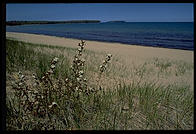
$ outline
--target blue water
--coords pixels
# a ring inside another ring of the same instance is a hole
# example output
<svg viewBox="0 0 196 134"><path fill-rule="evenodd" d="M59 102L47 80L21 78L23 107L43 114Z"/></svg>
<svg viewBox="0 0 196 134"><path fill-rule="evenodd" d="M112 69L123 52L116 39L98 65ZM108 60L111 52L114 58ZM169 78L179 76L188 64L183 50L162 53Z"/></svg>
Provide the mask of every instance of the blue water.
<svg viewBox="0 0 196 134"><path fill-rule="evenodd" d="M87 40L91 40L111 42L117 42L121 43L148 46L161 47L170 48L190 50L194 50L194 24L191 22L152 22L107 22L103 23L85 23L63 24L40 24L26 25L10 26L6 26L6 32L18 32L27 33L42 34L47 35L64 37L80 39Z"/></svg>

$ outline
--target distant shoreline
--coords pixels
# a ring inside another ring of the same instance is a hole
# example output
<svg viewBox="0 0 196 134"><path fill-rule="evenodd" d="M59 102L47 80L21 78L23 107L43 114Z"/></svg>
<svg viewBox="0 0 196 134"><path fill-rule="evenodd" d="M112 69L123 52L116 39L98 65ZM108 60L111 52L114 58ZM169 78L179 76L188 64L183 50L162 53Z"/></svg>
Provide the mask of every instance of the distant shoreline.
<svg viewBox="0 0 196 134"><path fill-rule="evenodd" d="M6 26L13 26L20 25L35 24L57 24L72 23L99 23L102 21L98 20L72 20L68 21L8 21L6 22Z"/></svg>
<svg viewBox="0 0 196 134"><path fill-rule="evenodd" d="M10 26L23 25L39 24L62 24L71 23L69 24L74 23L153 23L151 22L135 22L119 21L110 21L102 22L99 20L71 20L69 21L6 21L6 26ZM194 23L192 22L165 22L168 23ZM153 22L156 23L164 23L162 22Z"/></svg>

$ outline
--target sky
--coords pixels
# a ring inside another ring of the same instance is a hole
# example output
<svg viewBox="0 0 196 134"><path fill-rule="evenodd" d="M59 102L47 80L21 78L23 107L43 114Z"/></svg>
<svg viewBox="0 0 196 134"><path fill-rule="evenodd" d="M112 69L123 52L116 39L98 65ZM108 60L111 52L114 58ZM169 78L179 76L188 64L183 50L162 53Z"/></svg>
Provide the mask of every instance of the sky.
<svg viewBox="0 0 196 134"><path fill-rule="evenodd" d="M194 10L193 3L74 3L70 4L64 3L56 3L58 4L53 3L49 4L50 3L36 4L38 3L30 4L31 3L25 4L14 4L10 3L6 5L6 21L18 20L22 21L27 20L25 21L38 20L58 21L75 20L99 20L103 22L110 21L120 20L130 22L194 22L194 13L193 15Z"/></svg>

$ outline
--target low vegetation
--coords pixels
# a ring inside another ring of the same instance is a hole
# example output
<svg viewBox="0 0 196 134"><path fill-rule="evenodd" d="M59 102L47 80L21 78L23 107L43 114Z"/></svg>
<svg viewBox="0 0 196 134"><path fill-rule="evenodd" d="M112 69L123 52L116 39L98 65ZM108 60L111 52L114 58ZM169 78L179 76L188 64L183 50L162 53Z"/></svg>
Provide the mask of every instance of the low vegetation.
<svg viewBox="0 0 196 134"><path fill-rule="evenodd" d="M193 98L193 91L189 84L163 83L159 81L161 77L171 76L180 77L189 73L193 70L193 66L184 62L174 62L156 58L139 65L135 65L130 68L126 66L120 58L114 55L110 54L101 53L85 50L86 43L82 41L78 45L78 49L27 43L10 39L6 39L6 106L7 108L6 123L7 130L147 130L151 129L156 130L188 130L193 129L193 115L194 111ZM146 80L153 75L157 80Z"/></svg>

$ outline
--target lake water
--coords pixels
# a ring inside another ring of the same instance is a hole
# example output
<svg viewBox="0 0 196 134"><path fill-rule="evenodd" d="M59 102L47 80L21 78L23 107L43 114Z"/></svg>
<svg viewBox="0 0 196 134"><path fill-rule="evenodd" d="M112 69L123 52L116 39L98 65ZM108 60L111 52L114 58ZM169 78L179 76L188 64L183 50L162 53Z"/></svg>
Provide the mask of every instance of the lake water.
<svg viewBox="0 0 196 134"><path fill-rule="evenodd" d="M170 48L190 50L194 50L194 23L190 22L107 22L103 23L83 23L61 24L40 24L26 25L10 26L6 26L6 32L19 32L26 33L41 34L55 36L73 38L86 40L90 40L110 42L117 42L121 43L148 46L161 47Z"/></svg>

